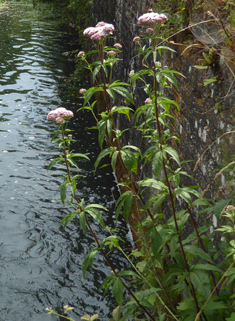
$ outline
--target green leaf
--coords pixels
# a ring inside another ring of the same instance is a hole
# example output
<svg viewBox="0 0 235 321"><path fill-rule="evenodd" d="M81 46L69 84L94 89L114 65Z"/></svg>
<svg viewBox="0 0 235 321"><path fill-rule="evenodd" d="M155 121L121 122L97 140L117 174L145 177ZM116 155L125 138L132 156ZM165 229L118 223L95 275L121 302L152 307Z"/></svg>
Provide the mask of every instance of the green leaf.
<svg viewBox="0 0 235 321"><path fill-rule="evenodd" d="M183 199L190 205L192 202L192 200L187 188L175 188L175 190L174 190L176 195L178 195Z"/></svg>
<svg viewBox="0 0 235 321"><path fill-rule="evenodd" d="M89 157L84 154L80 153L73 153L69 156L73 158L74 157L84 158L88 160L90 160Z"/></svg>
<svg viewBox="0 0 235 321"><path fill-rule="evenodd" d="M134 102L132 94L125 88L120 86L116 86L118 87L112 87L112 89L128 100L134 105Z"/></svg>
<svg viewBox="0 0 235 321"><path fill-rule="evenodd" d="M198 206L203 205L201 206L205 205L204 206L209 204L204 201L200 199L198 199L196 200L191 204L194 206Z"/></svg>
<svg viewBox="0 0 235 321"><path fill-rule="evenodd" d="M103 88L99 87L93 87L89 88L85 93L84 96L84 101L83 106L85 106L92 96L97 92L103 91Z"/></svg>
<svg viewBox="0 0 235 321"><path fill-rule="evenodd" d="M228 308L226 304L222 301L215 301L211 299L210 299L209 303L208 301L204 309L206 311L215 310L222 309L226 309Z"/></svg>
<svg viewBox="0 0 235 321"><path fill-rule="evenodd" d="M80 223L80 225L84 232L87 233L86 224L86 218L85 211L82 210L80 213L79 217Z"/></svg>
<svg viewBox="0 0 235 321"><path fill-rule="evenodd" d="M158 231L154 228L152 232L151 239L151 249L154 256L154 259L161 248L162 242L162 238Z"/></svg>
<svg viewBox="0 0 235 321"><path fill-rule="evenodd" d="M166 71L163 71L159 73L164 76L167 80L175 86L178 91L178 87L177 80L174 76L175 75L169 74L167 74Z"/></svg>
<svg viewBox="0 0 235 321"><path fill-rule="evenodd" d="M116 279L113 284L112 291L115 298L117 302L120 306L122 305L123 295L124 286L123 283L120 278L116 278Z"/></svg>
<svg viewBox="0 0 235 321"><path fill-rule="evenodd" d="M113 171L115 172L117 158L119 153L119 151L115 151L112 156L111 162L112 164Z"/></svg>
<svg viewBox="0 0 235 321"><path fill-rule="evenodd" d="M199 264L199 263L195 265L192 267L192 271L194 269L204 270L215 271L220 273L224 273L216 266L211 264Z"/></svg>
<svg viewBox="0 0 235 321"><path fill-rule="evenodd" d="M141 278L140 275L139 275L133 271L129 270L125 270L118 273L119 277L120 276L126 275L124 276L133 276L137 278Z"/></svg>
<svg viewBox="0 0 235 321"><path fill-rule="evenodd" d="M115 100L115 94L113 90L108 88L109 89L106 89L107 92L112 99L114 104Z"/></svg>
<svg viewBox="0 0 235 321"><path fill-rule="evenodd" d="M86 272L88 267L90 267L91 272L92 271L92 267L94 258L99 249L97 248L95 248L91 250L87 255L84 260L82 264L82 268L84 279L86 278Z"/></svg>
<svg viewBox="0 0 235 321"><path fill-rule="evenodd" d="M103 219L103 217L99 210L98 209L93 207L89 207L89 209L87 209L87 206L84 210L85 212L90 214L104 229L105 225Z"/></svg>
<svg viewBox="0 0 235 321"><path fill-rule="evenodd" d="M95 80L96 76L98 73L101 67L101 64L100 64L96 66L93 71L92 74L93 82Z"/></svg>
<svg viewBox="0 0 235 321"><path fill-rule="evenodd" d="M154 179L146 179L144 180L139 182L141 187L151 187L157 189L161 191L165 191L168 192L168 188L165 184L160 181L158 181Z"/></svg>
<svg viewBox="0 0 235 321"><path fill-rule="evenodd" d="M157 50L168 50L175 53L176 51L173 49L167 46L159 46L158 45Z"/></svg>
<svg viewBox="0 0 235 321"><path fill-rule="evenodd" d="M62 225L64 228L76 217L79 213L78 209L77 211L70 213L66 215L65 215L60 224L60 228Z"/></svg>
<svg viewBox="0 0 235 321"><path fill-rule="evenodd" d="M185 252L188 253L193 254L195 256L199 256L199 257L208 261L212 261L211 260L210 256L206 253L200 248L196 247L198 246L190 245L185 245L184 248Z"/></svg>
<svg viewBox="0 0 235 321"><path fill-rule="evenodd" d="M111 140L112 135L113 125L113 121L111 118L107 119L106 125L107 123L107 130L108 136Z"/></svg>
<svg viewBox="0 0 235 321"><path fill-rule="evenodd" d="M193 67L197 68L198 69L208 69L208 66L194 65Z"/></svg>
<svg viewBox="0 0 235 321"><path fill-rule="evenodd" d="M163 153L162 151L158 151L154 156L152 162L153 170L155 175L158 180L159 178L160 172L163 167L163 162L162 164L163 158Z"/></svg>
<svg viewBox="0 0 235 321"><path fill-rule="evenodd" d="M102 159L106 156L110 154L114 151L114 148L113 147L109 147L101 151L96 160L95 165L94 163L95 171L96 171L99 164Z"/></svg>
<svg viewBox="0 0 235 321"><path fill-rule="evenodd" d="M127 191L120 195L120 196L116 204L116 222L118 219L118 217L121 211L123 205L124 207L124 205L127 200L126 209L126 217L128 213L128 209L130 205L132 199L130 195L132 195L132 192L131 191Z"/></svg>
<svg viewBox="0 0 235 321"><path fill-rule="evenodd" d="M127 223L129 215L132 205L133 201L133 194L131 193L129 193L124 202L123 211L123 215Z"/></svg>
<svg viewBox="0 0 235 321"><path fill-rule="evenodd" d="M121 156L123 160L123 162L126 167L127 168L135 173L137 172L137 161L135 153L132 152L128 150L121 150Z"/></svg>
<svg viewBox="0 0 235 321"><path fill-rule="evenodd" d="M214 76L214 77L207 79L206 78L203 82L204 86L206 86L217 81L218 81L217 76Z"/></svg>
<svg viewBox="0 0 235 321"><path fill-rule="evenodd" d="M223 210L231 200L232 199L223 199L219 201L218 201L214 207L214 213L216 217L219 217L221 213Z"/></svg>
<svg viewBox="0 0 235 321"><path fill-rule="evenodd" d="M67 184L61 184L60 189L60 197L62 202L64 203L66 199L67 185L69 184L65 183Z"/></svg>
<svg viewBox="0 0 235 321"><path fill-rule="evenodd" d="M176 150L169 146L165 146L163 150L171 156L173 160L174 159L177 163L179 165L180 165L180 161L179 156Z"/></svg>
<svg viewBox="0 0 235 321"><path fill-rule="evenodd" d="M114 106L111 111L112 114L116 112L118 112L120 114L125 114L128 118L129 121L130 119L130 118L129 114L131 110L133 113L133 109L129 107L123 106Z"/></svg>
<svg viewBox="0 0 235 321"><path fill-rule="evenodd" d="M226 321L235 321L235 313L233 312L229 318L226 318Z"/></svg>
<svg viewBox="0 0 235 321"><path fill-rule="evenodd" d="M101 120L97 123L98 133L98 139L101 150L102 148L104 139L106 131L106 122L105 120Z"/></svg>
<svg viewBox="0 0 235 321"><path fill-rule="evenodd" d="M63 162L65 160L61 157L57 158L56 158L51 161L47 168L47 170L49 170L58 163L61 162Z"/></svg>
<svg viewBox="0 0 235 321"><path fill-rule="evenodd" d="M115 321L119 321L121 317L121 307L119 306L112 311L113 320Z"/></svg>

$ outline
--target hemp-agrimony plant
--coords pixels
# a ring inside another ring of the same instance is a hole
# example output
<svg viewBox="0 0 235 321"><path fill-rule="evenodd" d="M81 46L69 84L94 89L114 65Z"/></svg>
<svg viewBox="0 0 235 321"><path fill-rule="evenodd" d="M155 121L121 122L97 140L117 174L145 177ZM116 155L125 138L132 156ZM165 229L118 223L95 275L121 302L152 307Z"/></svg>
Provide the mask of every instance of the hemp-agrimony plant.
<svg viewBox="0 0 235 321"><path fill-rule="evenodd" d="M166 15L149 12L138 18L138 26L147 27L145 37L136 36L133 40L138 46L138 54L142 59L144 69L131 71L129 77L130 84L113 79L113 68L119 61L118 55L122 47L118 42L113 47L105 45L114 31L114 25L100 21L95 27L88 28L83 32L93 41L94 49L86 53L82 51L78 53L78 58L83 60L91 73L93 85L87 90L79 89L84 101L82 109L86 109L91 111L97 123L98 139L101 151L94 165L96 171L103 157L109 155L113 169L118 175L121 193L116 205L116 220L122 212L126 221L135 221L135 232L136 248L126 250L122 240L108 226L109 236L99 240L87 218L88 214L105 229L102 211L107 210L98 204L85 205L87 201L78 199L76 195L76 181L79 177L72 177L70 166L76 166L75 157L87 157L82 154L74 154L70 149L72 137L67 127L69 118L73 116L72 112L57 110L50 112L47 119L57 122L57 130L53 139L62 149L62 155L51 162L49 168L60 162L65 165L67 174L60 188L62 202L67 200L67 187L71 188L72 196L68 201L73 211L64 217L60 225L64 227L78 215L81 226L85 232L89 231L97 244L87 255L83 263L84 278L87 268L92 266L95 255L99 250L111 269L111 275L106 278L102 285L106 292L110 287L119 306L113 320L137 319L142 320L194 320L207 321L234 320L235 313L233 304L235 281L235 271L233 267L235 257L234 240L230 240L227 249L221 244L220 253L224 260L220 262L216 261L213 243L213 234L209 234L210 224L198 227L193 213L206 215L213 212L212 200L203 199L197 190L198 186L182 186L181 177L192 177L183 168L184 163L171 142L177 141L180 147L180 139L172 134L169 122L180 110L180 106L174 101L168 98L166 93L174 87L178 89L176 77L184 77L180 72L171 70L161 62L161 55L164 50L174 52L165 39L159 37L163 22L167 21ZM135 127L131 129L140 137L140 145L123 145L121 141L123 133L130 128L116 128L116 117L135 117ZM119 272L109 259L109 251L117 250L130 263L131 269ZM135 100L131 90L138 82L143 84L142 88L146 98L145 102L134 111L129 105L134 105ZM229 222L219 229L229 237L232 230L234 238L234 215L230 208L225 212ZM152 173L146 173L142 169L152 167ZM102 108L96 108L97 98ZM226 249L229 253L226 258Z"/></svg>

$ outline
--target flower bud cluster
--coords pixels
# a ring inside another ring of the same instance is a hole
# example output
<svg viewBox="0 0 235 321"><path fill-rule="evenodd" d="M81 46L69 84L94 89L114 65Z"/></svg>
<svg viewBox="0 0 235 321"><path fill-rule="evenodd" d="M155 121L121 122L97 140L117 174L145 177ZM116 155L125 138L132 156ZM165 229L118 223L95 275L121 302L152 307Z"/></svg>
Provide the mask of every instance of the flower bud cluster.
<svg viewBox="0 0 235 321"><path fill-rule="evenodd" d="M65 109L67 108L60 107L56 109L49 112L47 116L47 120L51 120L59 124L63 122L64 119L69 119L73 117L74 117L74 115L72 111Z"/></svg>
<svg viewBox="0 0 235 321"><path fill-rule="evenodd" d="M120 49L122 48L122 45L119 43L115 43L114 46L115 48Z"/></svg>
<svg viewBox="0 0 235 321"><path fill-rule="evenodd" d="M84 51L80 51L77 55L77 57L84 58L85 56L85 52Z"/></svg>
<svg viewBox="0 0 235 321"><path fill-rule="evenodd" d="M146 106L148 104L152 104L152 99L148 98L145 100L145 102Z"/></svg>
<svg viewBox="0 0 235 321"><path fill-rule="evenodd" d="M95 27L90 27L85 29L83 33L83 34L88 36L89 37L93 40L100 40L104 38L105 38L113 33L115 29L113 25L102 21L98 23L97 24Z"/></svg>
<svg viewBox="0 0 235 321"><path fill-rule="evenodd" d="M107 52L107 55L110 57L114 57L116 54L116 52L112 50L111 50Z"/></svg>
<svg viewBox="0 0 235 321"><path fill-rule="evenodd" d="M79 91L79 93L83 95L84 94L85 94L87 90L83 88L82 87Z"/></svg>
<svg viewBox="0 0 235 321"><path fill-rule="evenodd" d="M166 15L164 14L160 14L153 12L149 12L142 15L138 18L138 20L137 24L139 25L143 25L143 26L147 25L151 25L152 26L158 23L161 23L166 20L167 21L168 19Z"/></svg>

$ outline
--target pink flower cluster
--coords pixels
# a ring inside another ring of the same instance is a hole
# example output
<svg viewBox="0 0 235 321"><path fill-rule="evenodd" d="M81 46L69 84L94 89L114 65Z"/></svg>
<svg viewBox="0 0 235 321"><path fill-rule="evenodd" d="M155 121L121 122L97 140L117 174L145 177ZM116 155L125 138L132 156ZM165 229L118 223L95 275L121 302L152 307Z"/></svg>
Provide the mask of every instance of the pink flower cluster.
<svg viewBox="0 0 235 321"><path fill-rule="evenodd" d="M112 34L115 29L113 25L102 21L98 23L97 24L95 27L90 27L85 29L83 33L83 34L88 36L93 40L100 40L103 38L105 38L111 34Z"/></svg>
<svg viewBox="0 0 235 321"><path fill-rule="evenodd" d="M63 122L64 119L68 119L74 117L74 115L72 111L65 109L67 108L60 107L56 109L49 112L47 116L47 120L52 120L59 124Z"/></svg>
<svg viewBox="0 0 235 321"><path fill-rule="evenodd" d="M122 48L122 45L119 43L115 43L114 46L115 48L120 49Z"/></svg>
<svg viewBox="0 0 235 321"><path fill-rule="evenodd" d="M168 20L167 16L164 14L160 14L153 12L149 12L145 14L144 14L138 18L138 20L137 24L140 25L155 25L157 23L161 23L165 20Z"/></svg>

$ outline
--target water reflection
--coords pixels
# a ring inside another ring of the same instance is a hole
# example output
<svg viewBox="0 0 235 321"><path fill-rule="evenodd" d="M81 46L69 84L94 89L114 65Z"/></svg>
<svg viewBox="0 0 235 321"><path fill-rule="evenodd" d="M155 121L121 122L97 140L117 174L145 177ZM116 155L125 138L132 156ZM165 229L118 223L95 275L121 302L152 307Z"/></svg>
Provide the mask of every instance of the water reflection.
<svg viewBox="0 0 235 321"><path fill-rule="evenodd" d="M0 320L23 320L55 320L55 317L45 316L45 307L52 306L60 313L64 304L68 304L76 307L75 317L87 314L99 313L102 320L107 320L113 302L108 294L104 300L98 289L103 277L109 272L100 254L95 262L93 273L87 273L87 279L83 280L81 264L93 240L81 230L76 220L63 231L58 229L61 219L69 211L57 202L57 190L61 181L60 176L64 174L64 168L58 167L48 173L47 168L51 158L58 155L58 148L50 142L54 125L45 121L47 113L58 106L63 106L76 112L77 106L68 101L61 90L64 75L70 72L71 67L65 57L61 53L68 50L69 36L56 31L52 18L48 19L50 11L42 13L29 4L11 1L5 13L0 16L1 40L0 53L0 152L1 201L0 216L0 283L1 287ZM112 172L107 168L99 171L98 175L93 176L93 165L99 149L95 132L88 132L84 129L91 125L88 117L81 113L71 121L71 125L76 131L74 135L78 142L74 147L91 158L91 163L80 161L78 171L87 177L79 183L78 197L82 197L109 207L112 214L113 202L112 193L116 193ZM94 230L101 236L102 230L94 223ZM112 222L112 215L108 214L107 221ZM122 227L123 236L128 232Z"/></svg>

